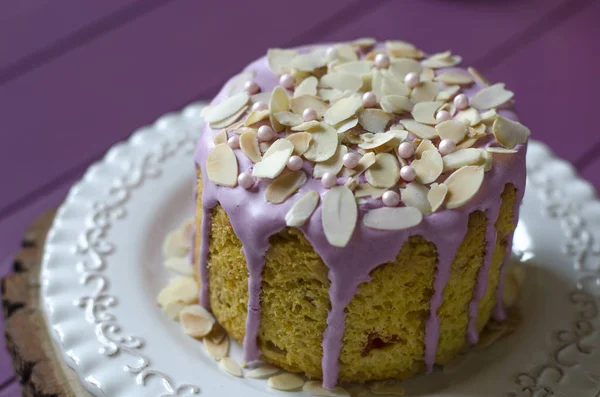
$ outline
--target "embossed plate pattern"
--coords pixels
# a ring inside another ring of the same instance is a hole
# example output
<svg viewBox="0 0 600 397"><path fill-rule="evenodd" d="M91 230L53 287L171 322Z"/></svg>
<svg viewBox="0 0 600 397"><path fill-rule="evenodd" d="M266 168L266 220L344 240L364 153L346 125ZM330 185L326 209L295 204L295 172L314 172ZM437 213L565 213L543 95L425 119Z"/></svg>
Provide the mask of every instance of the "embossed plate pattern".
<svg viewBox="0 0 600 397"><path fill-rule="evenodd" d="M162 266L160 247L165 234L193 214L192 193L194 170L191 156L201 121L198 114L203 104L192 104L180 113L165 115L153 125L137 130L128 141L115 145L101 162L92 166L81 181L73 187L57 215L47 240L42 270L42 296L50 328L67 362L78 374L85 387L95 396L121 397L184 397L198 395L217 397L290 395L268 389L264 380L237 379L223 373L204 351L202 344L184 335L177 324L167 319L155 304L155 296L169 277ZM527 279L519 303L526 319L517 332L481 353L470 354L448 373L439 372L406 382L407 395L439 397L525 396L596 397L600 391L600 246L600 204L591 185L577 177L570 165L554 157L542 143L531 141L528 156L528 186L515 239L515 252L527 266ZM239 346L234 346L231 356L241 358ZM308 395L299 391L295 396Z"/></svg>

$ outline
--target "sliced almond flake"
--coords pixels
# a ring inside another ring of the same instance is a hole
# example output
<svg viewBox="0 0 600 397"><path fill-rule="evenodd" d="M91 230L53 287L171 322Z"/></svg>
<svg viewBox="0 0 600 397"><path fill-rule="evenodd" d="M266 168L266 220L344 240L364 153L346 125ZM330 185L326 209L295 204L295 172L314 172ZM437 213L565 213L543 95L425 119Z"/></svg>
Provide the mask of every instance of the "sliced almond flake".
<svg viewBox="0 0 600 397"><path fill-rule="evenodd" d="M423 216L420 210L412 207L384 207L371 210L364 215L363 220L363 224L367 227L374 229L385 230L403 230L417 225L421 223Z"/></svg>
<svg viewBox="0 0 600 397"><path fill-rule="evenodd" d="M451 209L457 208L463 205L476 195L484 179L484 171L482 167L476 166L465 166L452 173L444 182L448 189L448 195L446 204L446 208Z"/></svg>
<svg viewBox="0 0 600 397"><path fill-rule="evenodd" d="M380 133L384 131L388 123L392 118L392 114L386 112L380 109L362 109L358 114L358 120L362 127L366 130L370 132L376 133Z"/></svg>
<svg viewBox="0 0 600 397"><path fill-rule="evenodd" d="M422 72L423 68L422 68L421 64L413 59L405 58L401 58L399 59L393 59L390 65L389 70L395 77L401 81L404 81L406 75L410 73L414 73L418 75Z"/></svg>
<svg viewBox="0 0 600 397"><path fill-rule="evenodd" d="M299 198L293 205L285 215L286 225L290 227L299 227L305 224L307 220L311 217L318 205L320 198L319 194L315 191L309 191Z"/></svg>
<svg viewBox="0 0 600 397"><path fill-rule="evenodd" d="M261 178L267 178L274 179L284 170L287 165L288 160L291 156L294 149L294 145L291 141L284 139L279 139L271 145L264 155L262 160L254 165L253 176Z"/></svg>
<svg viewBox="0 0 600 397"><path fill-rule="evenodd" d="M277 132L284 131L284 126L282 125L275 119L274 114L276 113L290 110L290 103L288 95L285 89L281 86L277 86L272 92L269 105L269 116L273 129Z"/></svg>
<svg viewBox="0 0 600 397"><path fill-rule="evenodd" d="M348 169L347 172L348 176L353 176L357 178L375 163L375 153L370 152L363 155L357 166L353 169Z"/></svg>
<svg viewBox="0 0 600 397"><path fill-rule="evenodd" d="M522 124L518 122L510 120L499 115L493 123L493 133L498 143L507 149L511 149L520 144L524 144L527 140L530 134L530 130Z"/></svg>
<svg viewBox="0 0 600 397"><path fill-rule="evenodd" d="M359 48L362 50L367 50L371 48L376 45L377 42L376 39L368 37L369 38L360 38L353 41L350 44Z"/></svg>
<svg viewBox="0 0 600 397"><path fill-rule="evenodd" d="M394 41L386 41L386 47L388 52L392 57L399 58L410 58L419 59L423 57L423 52L410 43L405 41L396 40Z"/></svg>
<svg viewBox="0 0 600 397"><path fill-rule="evenodd" d="M168 270L184 276L193 276L195 272L193 267L187 257L172 257L166 259L164 263L165 268Z"/></svg>
<svg viewBox="0 0 600 397"><path fill-rule="evenodd" d="M375 156L375 163L365 171L365 175L367 180L372 186L380 188L390 188L396 185L396 184L400 178L400 168L395 156L389 153L380 153Z"/></svg>
<svg viewBox="0 0 600 397"><path fill-rule="evenodd" d="M318 91L317 95L322 99L331 103L337 102L340 99L344 97L345 93L344 91L336 89L318 89Z"/></svg>
<svg viewBox="0 0 600 397"><path fill-rule="evenodd" d="M212 123L209 124L212 129L216 129L229 127L233 124L247 111L249 107L245 106L241 108L241 109L231 116L223 120Z"/></svg>
<svg viewBox="0 0 600 397"><path fill-rule="evenodd" d="M469 85L473 83L473 79L469 75L462 73L454 71L447 71L449 72L444 72L436 76L435 80L442 82L446 84L459 85Z"/></svg>
<svg viewBox="0 0 600 397"><path fill-rule="evenodd" d="M469 138L457 145L457 149L464 149L472 147L476 142L477 142L478 138Z"/></svg>
<svg viewBox="0 0 600 397"><path fill-rule="evenodd" d="M454 117L455 120L459 120L463 122L469 126L474 126L481 122L481 117L477 109L471 107L461 111L457 113Z"/></svg>
<svg viewBox="0 0 600 397"><path fill-rule="evenodd" d="M357 126L358 122L358 118L354 117L353 117L339 123L335 125L335 127L338 133L342 133L347 131Z"/></svg>
<svg viewBox="0 0 600 397"><path fill-rule="evenodd" d="M515 277L510 274L508 274L505 280L503 287L503 295L502 293L503 306L506 308L510 308L514 306L518 300L519 294L519 286L518 282Z"/></svg>
<svg viewBox="0 0 600 397"><path fill-rule="evenodd" d="M398 80L395 76L390 77L384 75L383 80L382 91L383 95L392 95L409 96L410 90L403 81Z"/></svg>
<svg viewBox="0 0 600 397"><path fill-rule="evenodd" d="M356 128L355 128L348 130L343 134L342 143L347 144L359 144L363 142L362 135L360 130Z"/></svg>
<svg viewBox="0 0 600 397"><path fill-rule="evenodd" d="M244 122L244 125L249 127L250 126L254 124L269 118L270 113L268 109L266 110L254 111L250 113Z"/></svg>
<svg viewBox="0 0 600 397"><path fill-rule="evenodd" d="M283 370L275 366L267 364L265 364L246 372L246 378L257 379L265 379L277 374Z"/></svg>
<svg viewBox="0 0 600 397"><path fill-rule="evenodd" d="M217 185L233 187L237 186L238 168L237 159L231 147L227 143L222 143L213 148L207 157L206 164L206 170L209 180Z"/></svg>
<svg viewBox="0 0 600 397"><path fill-rule="evenodd" d="M321 77L320 83L324 87L336 89L343 91L349 90L350 91L357 92L362 86L363 82L361 77L357 75L353 74L338 72L329 73Z"/></svg>
<svg viewBox="0 0 600 397"><path fill-rule="evenodd" d="M420 83L411 91L410 96L411 101L416 104L422 102L427 102L434 101L438 94L439 90L438 86L434 83L430 81L426 81Z"/></svg>
<svg viewBox="0 0 600 397"><path fill-rule="evenodd" d="M289 373L283 373L278 375L270 377L267 382L269 387L278 390L285 391L289 391L298 390L302 387L305 382L303 378L298 375Z"/></svg>
<svg viewBox="0 0 600 397"><path fill-rule="evenodd" d="M485 124L481 123L473 127L468 127L469 131L469 132L467 136L470 138L476 137L479 138L487 135L486 131L487 127Z"/></svg>
<svg viewBox="0 0 600 397"><path fill-rule="evenodd" d="M319 125L308 131L313 135L308 148L303 155L305 158L314 162L320 162L328 160L335 155L338 145L338 133L332 126L326 123L320 123Z"/></svg>
<svg viewBox="0 0 600 397"><path fill-rule="evenodd" d="M444 165L441 154L436 150L426 150L421 154L421 158L410 163L416 172L416 180L424 184L428 184L433 182L442 174Z"/></svg>
<svg viewBox="0 0 600 397"><path fill-rule="evenodd" d="M363 134L361 135L366 139L358 145L359 147L367 150L371 150L386 144L392 140L396 137L396 133L392 131L389 131L384 133L379 133L373 134L372 139L367 139L371 135Z"/></svg>
<svg viewBox="0 0 600 397"><path fill-rule="evenodd" d="M300 83L307 78L311 76L311 73L311 72L302 71L293 68L290 74L294 79L295 83L298 84ZM316 70L312 72L313 73L317 73L318 71Z"/></svg>
<svg viewBox="0 0 600 397"><path fill-rule="evenodd" d="M318 179L322 178L325 173L330 173L336 175L340 172L343 167L343 156L348 153L348 148L344 145L339 145L335 154L329 159L325 161L316 163L313 170L313 178Z"/></svg>
<svg viewBox="0 0 600 397"><path fill-rule="evenodd" d="M435 77L435 73L433 69L427 68L423 68L423 69L420 75L420 81L424 82L425 81L433 81Z"/></svg>
<svg viewBox="0 0 600 397"><path fill-rule="evenodd" d="M498 83L491 86L484 88L478 92L471 98L470 103L472 107L481 110L495 108L504 104L514 97L514 92L505 89L505 83Z"/></svg>
<svg viewBox="0 0 600 397"><path fill-rule="evenodd" d="M480 114L483 123L484 123L488 125L493 123L498 115L496 110L495 109L491 109L487 111Z"/></svg>
<svg viewBox="0 0 600 397"><path fill-rule="evenodd" d="M397 114L408 113L412 111L414 106L412 102L407 97L398 95L386 95L381 98L380 102L381 108L385 111L389 113L395 113Z"/></svg>
<svg viewBox="0 0 600 397"><path fill-rule="evenodd" d="M432 139L438 137L437 132L434 127L422 124L418 122L411 119L404 119L400 121L406 130L407 130L416 136L422 139Z"/></svg>
<svg viewBox="0 0 600 397"><path fill-rule="evenodd" d="M306 173L302 170L290 172L279 176L266 188L265 195L267 201L276 204L281 204L297 191L301 187L305 184L307 180Z"/></svg>
<svg viewBox="0 0 600 397"><path fill-rule="evenodd" d="M427 101L425 102L420 102L415 105L411 114L416 122L434 125L438 123L435 117L437 111L443 104L443 102L435 101Z"/></svg>
<svg viewBox="0 0 600 397"><path fill-rule="evenodd" d="M354 192L354 191L357 187L359 183L358 179L354 177L349 177L344 184L344 186L348 188L352 191Z"/></svg>
<svg viewBox="0 0 600 397"><path fill-rule="evenodd" d="M274 114L275 119L281 124L285 126L296 126L301 124L304 122L303 117L299 114L294 113L290 112L278 112Z"/></svg>
<svg viewBox="0 0 600 397"><path fill-rule="evenodd" d="M305 79L299 84L295 88L293 95L294 98L299 97L304 95L315 96L317 95L317 90L318 80L315 76L310 76Z"/></svg>
<svg viewBox="0 0 600 397"><path fill-rule="evenodd" d="M316 128L320 125L320 122L316 120L312 120L312 121L305 122L299 125L295 126L290 129L293 131L309 131Z"/></svg>
<svg viewBox="0 0 600 397"><path fill-rule="evenodd" d="M233 376L241 378L243 377L243 372L241 366L235 361L227 357L223 357L219 362L219 366L223 371L228 373Z"/></svg>
<svg viewBox="0 0 600 397"><path fill-rule="evenodd" d="M185 303L178 301L168 302L163 308L163 311L167 317L171 319L172 320L179 321L179 315L181 311L186 305Z"/></svg>
<svg viewBox="0 0 600 397"><path fill-rule="evenodd" d="M216 146L217 145L224 143L227 143L228 137L227 133L225 129L221 130L213 137L213 142Z"/></svg>
<svg viewBox="0 0 600 397"><path fill-rule="evenodd" d="M471 148L466 149L461 149L447 155L442 158L444 166L444 172L461 168L465 166L474 165L482 165L485 160L482 153L483 149Z"/></svg>
<svg viewBox="0 0 600 397"><path fill-rule="evenodd" d="M212 330L215 323L214 317L203 307L199 305L190 305L182 309L179 316L183 330L186 334L195 338L202 338L208 335Z"/></svg>
<svg viewBox="0 0 600 397"><path fill-rule="evenodd" d="M448 120L441 123L437 124L435 128L441 140L447 139L452 141L457 144L463 140L467 134L467 127L462 121L454 120Z"/></svg>
<svg viewBox="0 0 600 397"><path fill-rule="evenodd" d="M418 160L422 155L425 151L430 150L437 150L436 146L428 139L423 139L418 145L416 150L415 151L415 156Z"/></svg>
<svg viewBox="0 0 600 397"><path fill-rule="evenodd" d="M222 340L218 341L210 337L203 338L203 342L208 354L216 361L220 361L221 360L228 355L229 351L230 343L229 337L225 336Z"/></svg>
<svg viewBox="0 0 600 397"><path fill-rule="evenodd" d="M274 48L268 50L267 55L267 59L269 67L273 73L277 75L281 75L287 73L291 70L290 64L297 54L298 52L295 50L281 49Z"/></svg>
<svg viewBox="0 0 600 397"><path fill-rule="evenodd" d="M228 81L227 86L226 92L228 97L229 97L238 93L244 91L245 87L244 88L245 83L253 80L255 76L255 71L244 71L233 77Z"/></svg>
<svg viewBox="0 0 600 397"><path fill-rule="evenodd" d="M322 387L322 381L311 380L306 382L303 386L302 390L311 393L312 396L338 397L350 397L349 393L341 387L337 386L333 389L326 389Z"/></svg>
<svg viewBox="0 0 600 397"><path fill-rule="evenodd" d="M371 383L370 387L370 391L374 394L378 395L399 396L404 396L405 392L399 381L395 381L379 381Z"/></svg>
<svg viewBox="0 0 600 397"><path fill-rule="evenodd" d="M421 183L415 181L407 184L405 188L400 190L402 202L408 207L413 207L418 209L425 215L430 214L432 211L431 206L428 200L429 189Z"/></svg>
<svg viewBox="0 0 600 397"><path fill-rule="evenodd" d="M436 212L443 204L447 195L448 190L447 186L443 183L439 184L434 182L430 187L427 197L432 212Z"/></svg>
<svg viewBox="0 0 600 397"><path fill-rule="evenodd" d="M226 130L229 133L234 133L240 135L244 132L247 127L244 126L244 120L241 120L227 127Z"/></svg>
<svg viewBox="0 0 600 397"><path fill-rule="evenodd" d="M167 286L160 292L157 298L158 304L162 307L166 307L169 303L176 302L181 302L185 304L190 304L197 303L199 294L199 286L195 279L188 277L178 277L171 280Z"/></svg>
<svg viewBox="0 0 600 397"><path fill-rule="evenodd" d="M372 73L371 82L371 91L375 94L378 101L385 95L383 91L383 81L384 77L382 73L379 69L373 69L371 73Z"/></svg>
<svg viewBox="0 0 600 397"><path fill-rule="evenodd" d="M188 253L190 249L189 244L185 239L183 235L181 230L177 229L169 233L163 241L162 252L165 258L179 257L186 258Z"/></svg>
<svg viewBox="0 0 600 397"><path fill-rule="evenodd" d="M353 233L356 226L358 211L354 196L351 190L345 186L334 186L325 194L322 205L322 223L324 232L327 239L330 244L337 247L345 247L348 243Z"/></svg>
<svg viewBox="0 0 600 397"><path fill-rule="evenodd" d="M247 104L249 100L249 95L245 92L241 92L225 99L221 102L215 105L212 105L209 112L205 114L205 121L209 123L216 123L223 120L227 119L234 115Z"/></svg>
<svg viewBox="0 0 600 397"><path fill-rule="evenodd" d="M250 159L253 163L257 163L261 161L262 157L257 136L257 132L255 130L249 129L241 135L239 140L240 144L240 148L249 160Z"/></svg>
<svg viewBox="0 0 600 397"><path fill-rule="evenodd" d="M327 60L322 56L321 56L316 52L305 53L298 54L290 61L290 66L300 71L310 72L321 67L325 66Z"/></svg>
<svg viewBox="0 0 600 397"><path fill-rule="evenodd" d="M307 132L297 132L299 133L294 133L288 136L286 139L291 141L294 146L294 154L301 156L308 150L309 144L312 139L312 135Z"/></svg>
<svg viewBox="0 0 600 397"><path fill-rule="evenodd" d="M327 123L331 125L335 125L342 121L347 119L355 115L358 110L362 107L362 101L360 95L353 95L353 96L341 99L334 104L326 111L324 115L324 119Z"/></svg>
<svg viewBox="0 0 600 397"><path fill-rule="evenodd" d="M361 76L364 74L369 74L373 67L373 62L368 60L361 60L359 61L349 62L336 65L333 67L333 71L337 73L344 73Z"/></svg>
<svg viewBox="0 0 600 397"><path fill-rule="evenodd" d="M474 68L472 67L468 67L467 70L471 75L475 81L482 85L486 86L490 86L490 81L486 78L478 71Z"/></svg>
<svg viewBox="0 0 600 397"><path fill-rule="evenodd" d="M371 196L374 199L378 199L382 197L383 193L388 189L382 188L378 188L368 183L364 183L362 184L358 184L355 189L354 192L355 197L359 198Z"/></svg>
<svg viewBox="0 0 600 397"><path fill-rule="evenodd" d="M264 91L253 95L250 99L251 103L253 104L259 102L266 103L264 104L269 104L271 96L271 91Z"/></svg>
<svg viewBox="0 0 600 397"><path fill-rule="evenodd" d="M207 340L211 342L215 345L221 345L225 340L229 341L229 337L227 333L223 327L220 324L216 323L215 324L211 333L204 338L205 342ZM227 348L229 344L227 342ZM224 354L227 355L227 352Z"/></svg>
<svg viewBox="0 0 600 397"><path fill-rule="evenodd" d="M441 88L441 91L437 94L436 99L436 100L441 101L448 101L460 92L460 86L456 85L452 85L450 86L446 86Z"/></svg>
<svg viewBox="0 0 600 397"><path fill-rule="evenodd" d="M305 109L310 108L314 108L320 118L324 115L328 108L327 103L321 99L315 96L306 95L302 95L291 99L291 111L301 116Z"/></svg>
<svg viewBox="0 0 600 397"><path fill-rule="evenodd" d="M338 58L343 61L346 62L357 61L359 58L354 48L349 44L339 44L335 46L335 47L338 53Z"/></svg>
<svg viewBox="0 0 600 397"><path fill-rule="evenodd" d="M447 51L443 53L434 54L429 57L421 62L422 65L429 68L435 69L451 67L459 64L462 60L461 56L451 54L450 51Z"/></svg>
<svg viewBox="0 0 600 397"><path fill-rule="evenodd" d="M493 157L492 153L488 151L483 149L479 149L484 159L484 162L483 167L486 172L491 170L493 166Z"/></svg>
<svg viewBox="0 0 600 397"><path fill-rule="evenodd" d="M491 153L500 154L513 154L519 152L515 149L509 149L502 147L487 147L486 150Z"/></svg>

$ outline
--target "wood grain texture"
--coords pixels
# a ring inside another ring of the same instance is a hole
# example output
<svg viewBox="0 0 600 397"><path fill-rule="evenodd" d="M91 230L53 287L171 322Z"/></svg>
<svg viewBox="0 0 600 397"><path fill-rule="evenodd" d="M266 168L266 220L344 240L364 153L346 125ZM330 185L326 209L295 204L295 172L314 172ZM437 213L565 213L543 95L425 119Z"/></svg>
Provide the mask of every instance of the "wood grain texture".
<svg viewBox="0 0 600 397"><path fill-rule="evenodd" d="M76 375L63 361L49 333L45 317L40 307L39 290L39 277L42 252L47 232L54 218L55 210L50 210L38 218L28 229L24 237L24 249L15 256L16 269L14 273L7 276L2 280L2 300L3 314L6 321L5 336L7 349L13 361L13 365L22 386L23 397L83 397L89 395L80 384Z"/></svg>

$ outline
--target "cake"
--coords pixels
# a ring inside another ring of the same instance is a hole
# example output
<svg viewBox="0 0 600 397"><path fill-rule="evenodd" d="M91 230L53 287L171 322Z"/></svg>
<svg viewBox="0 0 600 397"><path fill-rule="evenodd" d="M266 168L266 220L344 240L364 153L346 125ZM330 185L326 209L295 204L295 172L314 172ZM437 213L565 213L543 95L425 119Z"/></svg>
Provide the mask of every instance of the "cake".
<svg viewBox="0 0 600 397"><path fill-rule="evenodd" d="M447 51L429 56L408 42L362 39L354 42L271 50L228 81L203 113L205 123L194 154L197 172L195 233L193 255L201 285L200 304L210 310L229 335L244 346L244 362L262 360L321 381L329 389L338 383L407 378L448 362L468 345L477 343L480 332L492 316L499 321L506 317L501 298L504 265L511 250L512 239L525 186L525 154L530 131L519 122L513 108L513 94L502 83L490 84L476 69L459 67L462 58Z"/></svg>

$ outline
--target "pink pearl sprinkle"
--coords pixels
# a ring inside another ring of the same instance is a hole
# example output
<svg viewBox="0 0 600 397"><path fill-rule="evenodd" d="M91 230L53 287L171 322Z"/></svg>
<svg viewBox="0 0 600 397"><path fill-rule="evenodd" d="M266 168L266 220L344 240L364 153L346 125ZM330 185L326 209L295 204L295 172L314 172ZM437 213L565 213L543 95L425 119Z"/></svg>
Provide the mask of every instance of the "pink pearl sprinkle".
<svg viewBox="0 0 600 397"><path fill-rule="evenodd" d="M436 120L440 123L447 121L451 119L450 113L448 111L444 110L441 110L437 112L436 116Z"/></svg>
<svg viewBox="0 0 600 397"><path fill-rule="evenodd" d="M291 171L296 171L301 169L303 165L303 161L301 157L294 155L289 158L288 161L287 165L288 169L293 170Z"/></svg>
<svg viewBox="0 0 600 397"><path fill-rule="evenodd" d="M362 101L364 109L365 108L371 108L376 106L377 104L377 98L375 94L373 92L369 91L370 92L365 92L362 97Z"/></svg>
<svg viewBox="0 0 600 397"><path fill-rule="evenodd" d="M238 177L238 184L244 188L245 189L249 189L253 187L255 182L254 179L251 174L250 174L246 172L242 172Z"/></svg>
<svg viewBox="0 0 600 397"><path fill-rule="evenodd" d="M440 154L445 155L455 152L457 148L455 143L451 140L447 139L443 139L440 143L438 147Z"/></svg>
<svg viewBox="0 0 600 397"><path fill-rule="evenodd" d="M469 101L468 97L464 94L458 94L454 99L454 103L455 107L459 110L463 110L469 107Z"/></svg>
<svg viewBox="0 0 600 397"><path fill-rule="evenodd" d="M386 54L381 53L376 55L374 62L376 68L381 69L388 68L390 64L390 59L388 55Z"/></svg>
<svg viewBox="0 0 600 397"><path fill-rule="evenodd" d="M348 153L343 156L343 165L347 168L352 169L356 167L359 163L361 156L357 153Z"/></svg>
<svg viewBox="0 0 600 397"><path fill-rule="evenodd" d="M401 178L406 181L409 182L414 181L416 177L416 172L415 170L412 166L408 165L407 166L403 166L400 171Z"/></svg>
<svg viewBox="0 0 600 397"><path fill-rule="evenodd" d="M260 90L260 86L254 81L248 81L244 84L244 88L247 93L251 95L257 94Z"/></svg>
<svg viewBox="0 0 600 397"><path fill-rule="evenodd" d="M232 135L227 141L228 145L233 149L237 149L240 147L239 136L237 135Z"/></svg>
<svg viewBox="0 0 600 397"><path fill-rule="evenodd" d="M295 83L295 79L289 74L284 74L280 77L279 84L285 88L290 90L294 88Z"/></svg>
<svg viewBox="0 0 600 397"><path fill-rule="evenodd" d="M398 149L399 156L405 159L411 158L414 154L415 150L413 144L409 142L405 142L401 143Z"/></svg>
<svg viewBox="0 0 600 397"><path fill-rule="evenodd" d="M315 109L311 108L306 108L303 112L302 116L304 121L308 122L309 121L317 120L318 116L317 112Z"/></svg>
<svg viewBox="0 0 600 397"><path fill-rule="evenodd" d="M339 55L338 50L334 47L328 47L326 51L325 56L328 62L329 61L330 62L336 59Z"/></svg>
<svg viewBox="0 0 600 397"><path fill-rule="evenodd" d="M268 110L268 106L266 103L262 102L257 102L253 104L251 110L256 112L259 111Z"/></svg>
<svg viewBox="0 0 600 397"><path fill-rule="evenodd" d="M332 173L325 173L322 177L322 184L325 188L329 189L337 184L337 176Z"/></svg>
<svg viewBox="0 0 600 397"><path fill-rule="evenodd" d="M275 133L271 127L266 125L262 125L264 126L259 127L257 134L259 140L265 142L270 141L275 137Z"/></svg>
<svg viewBox="0 0 600 397"><path fill-rule="evenodd" d="M420 76L417 74L413 72L406 74L404 81L407 86L412 89L416 87L420 82Z"/></svg>
<svg viewBox="0 0 600 397"><path fill-rule="evenodd" d="M399 205L400 203L400 197L398 193L394 191L390 190L387 191L382 194L382 200L385 206L390 207L395 207Z"/></svg>

